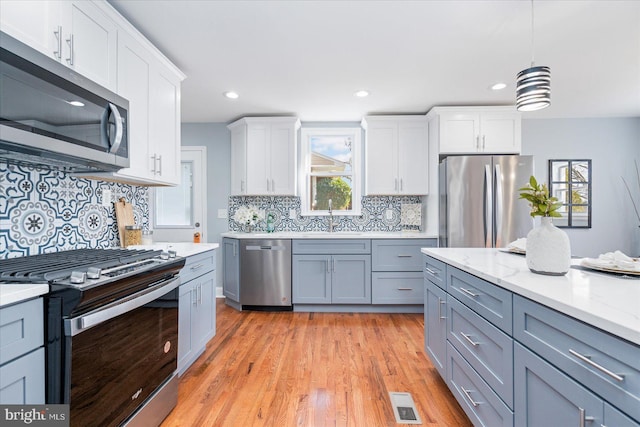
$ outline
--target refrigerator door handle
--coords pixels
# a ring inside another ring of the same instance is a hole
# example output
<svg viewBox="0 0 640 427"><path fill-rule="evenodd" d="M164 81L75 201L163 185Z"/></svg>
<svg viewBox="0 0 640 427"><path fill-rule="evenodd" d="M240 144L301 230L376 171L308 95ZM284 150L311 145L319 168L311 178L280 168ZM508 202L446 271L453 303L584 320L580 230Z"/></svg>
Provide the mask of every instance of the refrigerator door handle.
<svg viewBox="0 0 640 427"><path fill-rule="evenodd" d="M492 235L493 233L491 227L493 219L492 218L493 196L493 189L491 175L491 169L489 164L485 165L484 188L484 233L485 247L492 247Z"/></svg>
<svg viewBox="0 0 640 427"><path fill-rule="evenodd" d="M495 164L494 169L495 197L495 219L494 240L494 247L504 246L504 242L502 242L502 233L501 235L503 220L503 199L502 176L501 168L499 164Z"/></svg>

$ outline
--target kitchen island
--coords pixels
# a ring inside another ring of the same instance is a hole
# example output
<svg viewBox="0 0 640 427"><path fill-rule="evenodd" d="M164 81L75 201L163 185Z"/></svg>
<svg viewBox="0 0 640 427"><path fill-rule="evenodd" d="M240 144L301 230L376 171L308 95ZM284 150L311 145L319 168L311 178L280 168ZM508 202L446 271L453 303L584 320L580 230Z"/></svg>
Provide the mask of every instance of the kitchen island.
<svg viewBox="0 0 640 427"><path fill-rule="evenodd" d="M532 273L527 269L525 257L493 249L445 248L423 248L425 287L425 350L458 401L474 424L504 426L590 425L640 426L640 281L572 267L565 276L545 276ZM579 267L579 260L573 260L572 264Z"/></svg>

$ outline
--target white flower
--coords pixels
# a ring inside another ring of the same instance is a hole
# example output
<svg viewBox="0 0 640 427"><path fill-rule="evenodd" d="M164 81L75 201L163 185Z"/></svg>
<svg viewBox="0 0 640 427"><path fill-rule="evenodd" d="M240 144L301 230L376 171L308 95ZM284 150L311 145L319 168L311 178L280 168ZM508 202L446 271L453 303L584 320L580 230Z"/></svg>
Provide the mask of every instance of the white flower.
<svg viewBox="0 0 640 427"><path fill-rule="evenodd" d="M236 211L233 216L233 220L239 224L243 224L255 226L259 222L265 218L265 212L256 208L256 207L251 205L249 206L240 206Z"/></svg>

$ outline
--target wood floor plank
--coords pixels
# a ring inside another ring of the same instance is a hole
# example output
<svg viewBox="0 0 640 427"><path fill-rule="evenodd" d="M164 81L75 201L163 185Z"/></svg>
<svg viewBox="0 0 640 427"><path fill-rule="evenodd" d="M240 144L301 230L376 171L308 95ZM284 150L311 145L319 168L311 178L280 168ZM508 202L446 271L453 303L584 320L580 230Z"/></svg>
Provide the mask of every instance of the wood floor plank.
<svg viewBox="0 0 640 427"><path fill-rule="evenodd" d="M217 334L208 344L205 352L180 379L178 405L163 423L163 427L190 426L346 426L397 426L388 395L391 391L411 393L424 426L471 426L470 422L423 351L423 314L310 313L237 311L227 306L221 298L217 302Z"/></svg>

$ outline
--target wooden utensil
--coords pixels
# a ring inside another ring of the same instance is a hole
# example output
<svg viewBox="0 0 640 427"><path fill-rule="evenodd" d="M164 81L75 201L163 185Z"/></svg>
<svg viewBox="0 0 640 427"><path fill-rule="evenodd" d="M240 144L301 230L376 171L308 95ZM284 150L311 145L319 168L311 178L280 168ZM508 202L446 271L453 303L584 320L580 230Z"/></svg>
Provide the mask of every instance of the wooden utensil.
<svg viewBox="0 0 640 427"><path fill-rule="evenodd" d="M116 202L114 204L120 242L120 247L125 247L124 242L125 242L124 235L125 227L131 225L135 225L135 220L133 212L133 205L129 203L122 197Z"/></svg>

